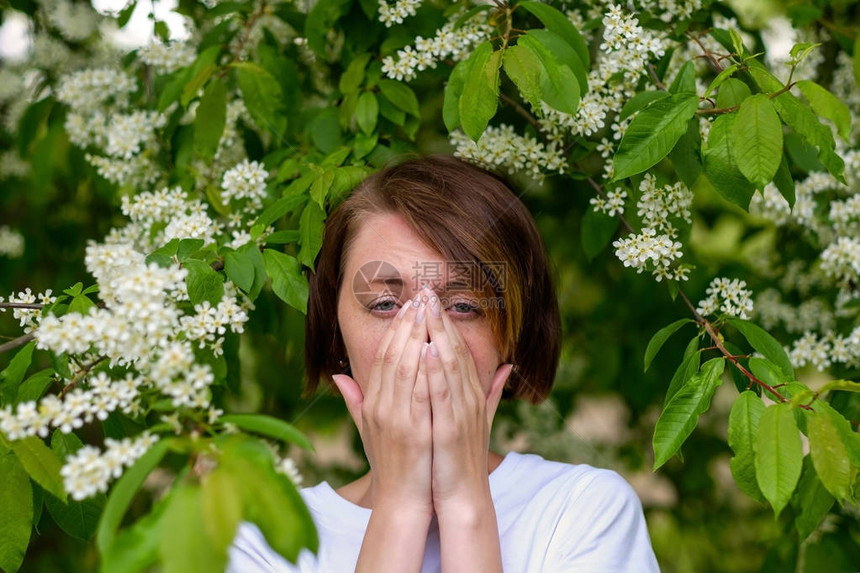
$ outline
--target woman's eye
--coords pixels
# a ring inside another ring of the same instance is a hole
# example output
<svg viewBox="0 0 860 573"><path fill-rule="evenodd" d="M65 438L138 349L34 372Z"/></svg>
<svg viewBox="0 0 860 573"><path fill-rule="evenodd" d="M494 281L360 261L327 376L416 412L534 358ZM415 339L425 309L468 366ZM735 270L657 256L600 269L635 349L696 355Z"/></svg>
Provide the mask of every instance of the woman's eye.
<svg viewBox="0 0 860 573"><path fill-rule="evenodd" d="M396 309L397 305L397 301L390 299L382 299L384 300L379 300L371 304L370 309L375 311L386 312Z"/></svg>
<svg viewBox="0 0 860 573"><path fill-rule="evenodd" d="M454 302L448 307L453 309L460 314L480 314L480 311L477 306L467 302Z"/></svg>

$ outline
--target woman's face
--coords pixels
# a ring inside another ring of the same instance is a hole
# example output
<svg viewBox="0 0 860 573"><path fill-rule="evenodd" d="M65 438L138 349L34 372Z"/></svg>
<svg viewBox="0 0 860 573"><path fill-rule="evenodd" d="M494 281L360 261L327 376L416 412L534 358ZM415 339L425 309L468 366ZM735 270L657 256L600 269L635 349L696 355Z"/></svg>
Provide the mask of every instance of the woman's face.
<svg viewBox="0 0 860 573"><path fill-rule="evenodd" d="M490 326L476 296L466 288L469 282L451 271L454 265L449 264L440 254L424 243L405 219L398 214L378 214L367 217L359 226L345 261L345 270L338 300L338 319L353 377L364 392L378 346L390 324L402 305L413 298L425 283L429 283L442 303L442 308L469 348L485 395L501 361Z"/></svg>

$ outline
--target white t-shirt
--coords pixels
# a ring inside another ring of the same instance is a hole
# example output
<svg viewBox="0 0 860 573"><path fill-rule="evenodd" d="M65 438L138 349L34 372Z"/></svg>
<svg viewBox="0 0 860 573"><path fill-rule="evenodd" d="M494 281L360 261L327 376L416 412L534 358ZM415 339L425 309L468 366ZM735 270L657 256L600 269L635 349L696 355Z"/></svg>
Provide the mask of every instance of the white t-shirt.
<svg viewBox="0 0 860 573"><path fill-rule="evenodd" d="M652 573L660 571L650 543L640 501L628 483L615 471L546 460L538 455L509 452L495 470L489 474L489 483L498 523L504 573ZM300 491L317 525L320 542L318 556L303 548L297 565L292 565L270 548L257 527L249 523L242 524L230 549L229 573L277 572L282 573L350 573L354 571L371 511L342 498L327 482ZM434 516L427 541L422 573L440 572L439 530Z"/></svg>

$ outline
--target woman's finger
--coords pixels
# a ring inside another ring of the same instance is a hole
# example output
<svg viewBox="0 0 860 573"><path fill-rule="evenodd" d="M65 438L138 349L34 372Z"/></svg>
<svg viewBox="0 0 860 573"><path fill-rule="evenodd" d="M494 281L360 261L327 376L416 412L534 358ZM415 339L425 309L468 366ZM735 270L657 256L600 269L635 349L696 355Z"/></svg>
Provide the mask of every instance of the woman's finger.
<svg viewBox="0 0 860 573"><path fill-rule="evenodd" d="M404 323L408 324L410 314L413 310L412 300L406 300L401 309L392 321L385 333L377 348L371 367L370 375L365 392L365 399L377 399L382 387L381 383L382 379L383 370L385 366L388 349L400 329L403 327ZM392 355L392 360L399 355Z"/></svg>
<svg viewBox="0 0 860 573"><path fill-rule="evenodd" d="M468 372L452 347L450 338L443 322L445 317L441 309L441 304L438 297L433 295L430 301L430 309L427 327L431 342L431 348L435 348L445 381L449 387L448 392L450 398L454 404L461 404L464 398L463 383L460 377ZM431 393L435 390L431 387Z"/></svg>
<svg viewBox="0 0 860 573"><path fill-rule="evenodd" d="M390 383L383 376L384 384L389 384L383 392L389 392L397 408L408 409L416 382L416 377L421 350L427 340L426 319L426 303L421 299L427 296L423 288L418 294L415 300L420 300L418 310L414 314L414 319L406 339L402 341L400 358L393 372L393 378Z"/></svg>
<svg viewBox="0 0 860 573"><path fill-rule="evenodd" d="M473 396L477 399L485 399L486 397L483 391L475 363L467 344L458 330L447 315L443 313L442 318L442 322L454 352L457 357L463 373L464 392L471 390Z"/></svg>
<svg viewBox="0 0 860 573"><path fill-rule="evenodd" d="M427 419L431 414L431 408L429 384L426 365L426 353L428 349L428 343L424 342L420 353L419 362L415 385L412 392L411 411L414 419Z"/></svg>

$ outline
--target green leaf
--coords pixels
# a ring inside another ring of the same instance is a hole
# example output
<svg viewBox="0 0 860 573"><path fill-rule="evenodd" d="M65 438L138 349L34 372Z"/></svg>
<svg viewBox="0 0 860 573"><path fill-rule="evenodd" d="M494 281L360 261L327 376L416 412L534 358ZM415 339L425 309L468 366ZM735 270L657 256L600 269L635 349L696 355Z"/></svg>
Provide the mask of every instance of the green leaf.
<svg viewBox="0 0 860 573"><path fill-rule="evenodd" d="M488 41L479 45L470 56L470 73L464 83L462 95L459 101L459 117L463 131L474 141L478 141L486 128L490 120L496 113L498 102L499 70L501 62L501 52L493 52L493 45Z"/></svg>
<svg viewBox="0 0 860 573"><path fill-rule="evenodd" d="M247 293L254 284L255 270L253 263L247 256L243 256L234 250L230 249L225 251L223 255L225 275L238 287Z"/></svg>
<svg viewBox="0 0 860 573"><path fill-rule="evenodd" d="M731 142L730 147L734 160L742 174L760 189L773 179L781 162L783 146L782 125L769 97L764 94L757 94L746 99L741 105L730 134Z"/></svg>
<svg viewBox="0 0 860 573"><path fill-rule="evenodd" d="M0 404L9 404L15 402L18 392L18 388L21 383L32 360L32 354L35 347L35 341L31 341L19 350L9 364L0 374Z"/></svg>
<svg viewBox="0 0 860 573"><path fill-rule="evenodd" d="M793 208L796 200L796 194L795 183L790 171L786 155L783 153L779 167L773 181L777 188L789 204L789 208Z"/></svg>
<svg viewBox="0 0 860 573"><path fill-rule="evenodd" d="M621 109L620 115L620 119L625 119L631 115L647 107L654 101L668 97L670 95L667 91L659 90L650 90L638 93L628 100Z"/></svg>
<svg viewBox="0 0 860 573"><path fill-rule="evenodd" d="M754 323L736 318L731 318L726 321L740 332L754 349L759 352L779 368L785 379L791 381L795 380L794 371L789 358L782 345L767 332Z"/></svg>
<svg viewBox="0 0 860 573"><path fill-rule="evenodd" d="M26 472L14 454L0 449L0 476L2 476L2 487L0 487L0 507L2 507L2 518L0 518L0 568L9 573L17 571L21 565L29 542L33 523L33 494L31 482Z"/></svg>
<svg viewBox="0 0 860 573"><path fill-rule="evenodd" d="M756 378L772 387L788 382L780 368L769 360L758 357L751 357L749 360L749 369ZM769 395L770 399L776 397Z"/></svg>
<svg viewBox="0 0 860 573"><path fill-rule="evenodd" d="M379 106L375 95L371 92L363 92L359 98L355 113L357 122L361 130L368 135L372 133L375 129L377 124L379 112Z"/></svg>
<svg viewBox="0 0 860 573"><path fill-rule="evenodd" d="M741 490L752 498L761 501L765 501L756 480L755 465L755 442L757 438L761 415L765 409L762 399L752 391L743 391L736 400L730 412L728 431L728 443L735 455L730 462L731 473L736 483Z"/></svg>
<svg viewBox="0 0 860 573"><path fill-rule="evenodd" d="M720 384L725 362L725 358L715 358L705 363L702 367L701 371L688 380L685 384L671 399L664 408L656 424L653 439L653 446L655 457L653 470L655 471L664 464L677 452L696 426L699 416L709 409L712 396Z"/></svg>
<svg viewBox="0 0 860 573"><path fill-rule="evenodd" d="M256 299L266 283L267 277L263 256L256 241L252 241L236 250L236 254L244 261L249 262L253 269L254 274L252 283L250 287L246 292L252 301Z"/></svg>
<svg viewBox="0 0 860 573"><path fill-rule="evenodd" d="M325 200L334 182L335 173L334 169L328 169L315 179L310 188L310 196L323 210L325 206Z"/></svg>
<svg viewBox="0 0 860 573"><path fill-rule="evenodd" d="M834 497L842 502L849 500L851 496L852 474L847 448L832 418L828 413L812 412L807 417L807 428L810 446L810 455L814 464L816 472L822 483Z"/></svg>
<svg viewBox="0 0 860 573"><path fill-rule="evenodd" d="M460 113L459 111L460 101L466 81L470 76L471 65L473 61L471 57L461 61L453 68L444 91L443 110L443 120L447 130L451 132L457 128L460 124Z"/></svg>
<svg viewBox="0 0 860 573"><path fill-rule="evenodd" d="M678 72L675 78L667 90L672 94L683 93L696 93L695 68L692 61L686 61Z"/></svg>
<svg viewBox="0 0 860 573"><path fill-rule="evenodd" d="M322 244L322 236L326 214L317 203L310 201L305 207L300 217L301 248L298 254L298 260L304 265L314 270L314 262Z"/></svg>
<svg viewBox="0 0 860 573"><path fill-rule="evenodd" d="M646 170L655 165L669 153L687 129L687 123L694 115L698 106L698 98L695 94L679 93L655 101L633 118L624 135L614 158L614 180L626 178Z"/></svg>
<svg viewBox="0 0 860 573"><path fill-rule="evenodd" d="M69 500L66 504L50 495L45 498L45 504L51 517L64 532L71 536L84 541L90 541L96 529L107 498L104 494L100 493L92 497L81 501Z"/></svg>
<svg viewBox="0 0 860 573"><path fill-rule="evenodd" d="M555 33L545 29L533 29L528 31L528 35L535 39L546 48L547 51L555 57L560 64L565 65L570 68L577 80L580 89L580 93L585 93L588 89L588 70L577 53L565 40Z"/></svg>
<svg viewBox="0 0 860 573"><path fill-rule="evenodd" d="M305 203L307 196L303 193L311 184L315 177L309 177L304 181L307 185L301 191L295 194L285 195L264 209L260 214L254 224L264 227L270 225L279 219L287 213L296 209Z"/></svg>
<svg viewBox="0 0 860 573"><path fill-rule="evenodd" d="M17 403L39 400L44 394L53 381L53 377L56 371L52 368L47 368L36 373L27 378L18 388L17 399Z"/></svg>
<svg viewBox="0 0 860 573"><path fill-rule="evenodd" d="M139 519L129 527L121 530L101 558L100 569L101 573L141 573L151 570L158 560L158 552L160 543L164 530L163 517L172 497L171 492L166 496L156 502L151 511Z"/></svg>
<svg viewBox="0 0 860 573"><path fill-rule="evenodd" d="M236 494L240 487L235 478L228 468L218 467L201 479L201 515L203 523L203 530L212 546L217 553L226 553L233 540L242 517L242 497Z"/></svg>
<svg viewBox="0 0 860 573"><path fill-rule="evenodd" d="M751 96L751 90L743 81L733 78L729 78L724 80L717 94L716 105L717 109L726 109L738 106L747 98Z"/></svg>
<svg viewBox="0 0 860 573"><path fill-rule="evenodd" d="M390 102L403 111L417 118L420 118L419 106L417 97L412 89L404 83L395 80L385 79L379 82L379 87L382 93Z"/></svg>
<svg viewBox="0 0 860 573"><path fill-rule="evenodd" d="M117 14L116 24L118 29L124 28L130 19L137 5L137 0L134 0L126 6Z"/></svg>
<svg viewBox="0 0 860 573"><path fill-rule="evenodd" d="M170 447L172 442L166 438L157 442L132 465L113 486L110 493L99 523L96 536L96 544L100 553L104 555L113 542L124 515L134 496L152 470L158 465Z"/></svg>
<svg viewBox="0 0 860 573"><path fill-rule="evenodd" d="M224 290L224 285L222 277L208 264L203 261L195 259L189 259L183 263L183 268L187 269L186 286L189 297L193 305L201 304L204 301L209 301L211 305L216 306L223 296Z"/></svg>
<svg viewBox="0 0 860 573"><path fill-rule="evenodd" d="M297 428L282 420L269 416L257 414L230 414L221 416L219 420L224 423L230 423L244 430L256 433L279 440L295 444L305 449L313 452L314 448L308 439Z"/></svg>
<svg viewBox="0 0 860 573"><path fill-rule="evenodd" d="M212 544L208 536L200 533L206 530L206 525L203 520L201 493L200 488L194 485L183 483L175 487L163 518L163 532L160 542L159 550L164 573L205 573L225 570L228 557L226 547L220 550Z"/></svg>
<svg viewBox="0 0 860 573"><path fill-rule="evenodd" d="M241 487L246 509L246 517L259 527L269 545L278 553L294 564L297 560L300 549L306 547L315 553L319 544L314 524L307 508L289 478L274 471L274 462L270 453L259 449L263 445L256 443L246 443L240 448L226 450L222 458L222 465L232 473Z"/></svg>
<svg viewBox="0 0 860 573"><path fill-rule="evenodd" d="M307 312L308 287L307 280L301 272L301 265L295 257L267 248L263 253L267 274L272 280L272 287L276 295L289 305L303 313Z"/></svg>
<svg viewBox="0 0 860 573"><path fill-rule="evenodd" d="M57 457L38 436L30 436L19 440L15 440L10 443L11 448L30 477L48 492L64 502L67 498L60 472L62 465Z"/></svg>
<svg viewBox="0 0 860 573"><path fill-rule="evenodd" d="M674 373L669 385L664 401L664 408L681 387L699 371L701 355L698 351L698 336L695 336L688 344L685 350L681 363Z"/></svg>
<svg viewBox="0 0 860 573"><path fill-rule="evenodd" d="M648 370L654 358L667 340L684 325L694 321L686 319L680 319L664 327L654 334L647 346L644 357L644 371Z"/></svg>
<svg viewBox="0 0 860 573"><path fill-rule="evenodd" d="M68 313L78 313L84 315L88 314L89 310L96 307L96 306L89 297L82 295L74 296L68 308Z"/></svg>
<svg viewBox="0 0 860 573"><path fill-rule="evenodd" d="M225 128L226 120L226 104L227 88L225 82L215 79L208 84L197 108L194 124L194 148L204 160L210 161L214 156Z"/></svg>
<svg viewBox="0 0 860 573"><path fill-rule="evenodd" d="M799 536L799 541L803 542L812 532L816 530L821 521L831 508L835 500L823 485L817 475L811 457L807 456L803 459L802 474L791 503L795 510L795 526Z"/></svg>
<svg viewBox="0 0 860 573"><path fill-rule="evenodd" d="M344 95L358 91L365 77L365 70L371 58L371 53L364 53L356 56L350 63L347 68L341 76L339 80L339 89Z"/></svg>
<svg viewBox="0 0 860 573"><path fill-rule="evenodd" d="M335 23L347 12L352 4L351 0L320 0L313 5L304 22L304 36L307 40L307 44L320 58L325 58L327 35L333 28Z"/></svg>
<svg viewBox="0 0 860 573"><path fill-rule="evenodd" d="M781 403L766 408L761 416L758 434L755 443L755 465L757 482L763 495L772 505L777 517L791 498L800 477L803 457L802 444L793 413L788 403Z"/></svg>
<svg viewBox="0 0 860 573"><path fill-rule="evenodd" d="M284 97L280 85L274 76L263 68L251 62L239 62L231 65L237 70L236 78L246 107L254 122L261 128L270 130L275 136L281 136L286 127L286 117L283 105Z"/></svg>
<svg viewBox="0 0 860 573"><path fill-rule="evenodd" d="M604 213L599 213L589 208L583 216L581 227L581 243L584 251L589 261L593 260L609 243L616 231L619 222L617 218L608 215Z"/></svg>
<svg viewBox="0 0 860 573"><path fill-rule="evenodd" d="M590 57L588 47L585 41L579 32L568 18L561 12L555 8L543 3L532 1L524 1L517 4L538 18L544 25L546 29L556 34L565 40L575 51L586 69L590 69Z"/></svg>
<svg viewBox="0 0 860 573"><path fill-rule="evenodd" d="M830 120L836 127L840 135L845 141L850 142L851 130L851 112L848 106L829 91L815 82L808 80L802 80L795 83L807 100L815 113Z"/></svg>
<svg viewBox="0 0 860 573"><path fill-rule="evenodd" d="M517 87L521 95L531 106L533 110L540 110L541 92L540 80L541 76L541 61L532 51L521 45L515 45L507 48L504 52L503 58L505 71Z"/></svg>
<svg viewBox="0 0 860 573"><path fill-rule="evenodd" d="M146 265L155 263L164 268L168 267L174 264L173 256L176 256L177 251L180 240L178 238L174 238L164 245L150 253L145 259Z"/></svg>
<svg viewBox="0 0 860 573"><path fill-rule="evenodd" d="M771 100L777 112L784 123L790 127L794 132L800 135L819 150L818 158L831 174L843 183L844 162L835 152L835 142L831 130L820 122L814 112L790 92L785 92ZM783 88L782 83L777 79L761 64L751 59L749 72L763 91L776 92Z"/></svg>
<svg viewBox="0 0 860 573"><path fill-rule="evenodd" d="M189 81L183 86L180 102L183 107L188 107L189 103L196 97L198 92L206 83L218 68L214 63L207 63L195 72Z"/></svg>
<svg viewBox="0 0 860 573"><path fill-rule="evenodd" d="M692 189L702 172L703 168L700 156L701 148L701 137L698 118L694 117L688 123L686 132L680 138L670 153L669 157L679 176L686 186Z"/></svg>
<svg viewBox="0 0 860 573"><path fill-rule="evenodd" d="M732 76L739 68L739 64L735 63L725 68L716 76L707 89L702 98L708 98L712 92L718 88Z"/></svg>
<svg viewBox="0 0 860 573"><path fill-rule="evenodd" d="M580 87L579 82L573 72L568 66L563 64L545 47L532 36L526 35L518 38L518 44L528 48L541 62L541 83L542 99L551 107L561 112L573 115L578 111L580 96Z"/></svg>
<svg viewBox="0 0 860 573"><path fill-rule="evenodd" d="M736 119L736 114L729 114L718 117L712 124L708 138L708 146L703 155L704 173L715 190L727 200L747 210L754 191L754 186L743 176L734 160L734 154L732 150L730 135Z"/></svg>

